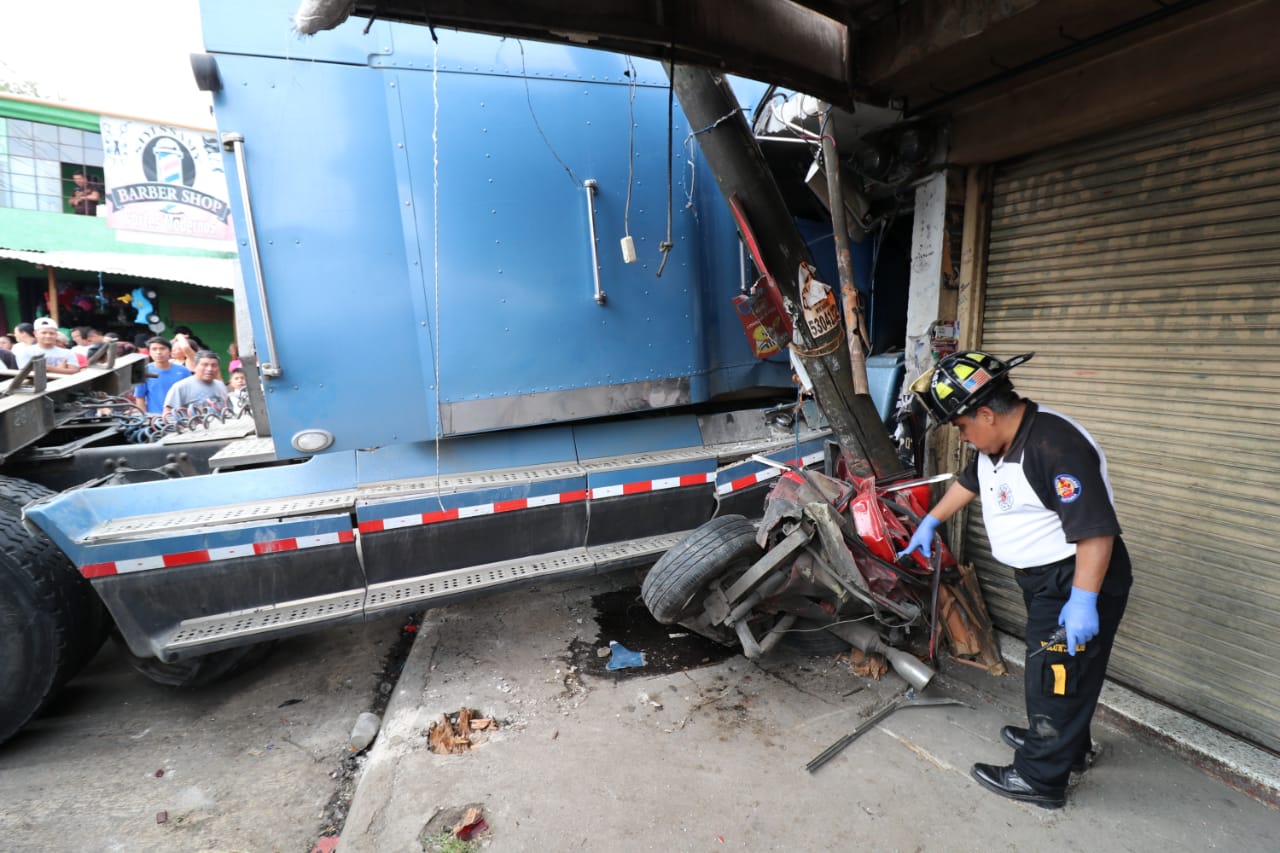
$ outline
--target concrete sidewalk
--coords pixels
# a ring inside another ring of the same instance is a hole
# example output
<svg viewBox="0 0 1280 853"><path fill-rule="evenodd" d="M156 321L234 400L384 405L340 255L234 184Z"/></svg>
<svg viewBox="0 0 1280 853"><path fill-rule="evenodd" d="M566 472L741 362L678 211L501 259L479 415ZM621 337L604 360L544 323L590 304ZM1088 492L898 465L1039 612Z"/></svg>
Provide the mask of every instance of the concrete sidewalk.
<svg viewBox="0 0 1280 853"><path fill-rule="evenodd" d="M650 667L607 674L594 652L618 637L598 634L598 604L612 591L638 584L639 574L616 576L496 595L428 612L351 805L340 851L418 851L425 826L469 804L481 807L489 827L484 848L496 851L927 850L951 851L1028 850L1130 851L1275 850L1280 813L1208 774L1175 750L1109 713L1094 730L1105 754L1057 812L1000 799L980 788L967 774L973 761L1005 763L1011 754L997 736L1001 724L1022 721L1020 676L1000 678L953 664L926 693L962 699L968 706L910 709L891 716L814 774L805 771L806 762L906 687L895 675L869 682L828 658L778 650L758 664L736 655L685 671L655 675L661 650L652 650ZM434 719L467 706L503 723L466 754L441 756L428 751L426 731ZM623 617L647 619L637 599Z"/></svg>

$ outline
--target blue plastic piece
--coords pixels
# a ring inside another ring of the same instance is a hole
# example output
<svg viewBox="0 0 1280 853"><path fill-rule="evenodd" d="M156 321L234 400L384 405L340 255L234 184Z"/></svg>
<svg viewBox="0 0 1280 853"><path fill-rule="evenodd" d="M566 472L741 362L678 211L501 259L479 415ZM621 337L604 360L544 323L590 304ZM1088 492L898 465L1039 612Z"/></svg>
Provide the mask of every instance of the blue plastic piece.
<svg viewBox="0 0 1280 853"><path fill-rule="evenodd" d="M905 358L904 353L898 352L871 356L866 359L867 373L870 395L882 420L888 422L896 410L896 405L903 381Z"/></svg>
<svg viewBox="0 0 1280 853"><path fill-rule="evenodd" d="M644 652L633 652L615 641L610 641L610 659L605 668L610 671L614 671L626 668L637 668L646 666Z"/></svg>

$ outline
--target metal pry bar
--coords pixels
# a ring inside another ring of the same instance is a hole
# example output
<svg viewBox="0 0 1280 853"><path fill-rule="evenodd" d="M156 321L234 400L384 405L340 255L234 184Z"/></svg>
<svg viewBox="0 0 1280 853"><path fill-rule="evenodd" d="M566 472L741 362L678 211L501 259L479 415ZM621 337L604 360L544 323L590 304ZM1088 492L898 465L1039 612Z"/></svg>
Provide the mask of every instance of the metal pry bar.
<svg viewBox="0 0 1280 853"><path fill-rule="evenodd" d="M948 705L966 705L959 700L950 698L933 698L911 699L904 697L899 697L878 710L869 718L855 729L832 744L806 764L806 770L811 774L828 762L854 741L896 711L903 708Z"/></svg>

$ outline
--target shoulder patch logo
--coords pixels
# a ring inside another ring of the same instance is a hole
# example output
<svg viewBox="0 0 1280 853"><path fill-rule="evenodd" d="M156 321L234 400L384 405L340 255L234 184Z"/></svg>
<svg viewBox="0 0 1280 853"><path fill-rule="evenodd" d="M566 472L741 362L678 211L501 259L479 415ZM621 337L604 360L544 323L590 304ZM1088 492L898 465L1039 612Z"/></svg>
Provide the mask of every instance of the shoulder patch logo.
<svg viewBox="0 0 1280 853"><path fill-rule="evenodd" d="M1079 498L1082 492L1082 485L1079 479L1069 474L1057 474L1054 480L1055 490L1062 503L1069 503L1073 502Z"/></svg>

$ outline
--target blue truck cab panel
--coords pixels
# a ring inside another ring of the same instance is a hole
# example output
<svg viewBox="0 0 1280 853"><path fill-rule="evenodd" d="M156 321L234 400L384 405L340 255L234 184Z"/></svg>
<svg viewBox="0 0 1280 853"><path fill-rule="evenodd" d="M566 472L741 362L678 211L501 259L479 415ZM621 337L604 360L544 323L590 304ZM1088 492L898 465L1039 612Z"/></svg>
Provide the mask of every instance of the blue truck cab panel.
<svg viewBox="0 0 1280 853"><path fill-rule="evenodd" d="M241 134L263 281L256 281L235 156L225 155L259 361L267 360L264 304L268 307L280 376L263 378L277 457L299 457L290 439L302 429L321 428L333 433L335 451L696 404L747 387L789 385L785 358L762 363L751 355L730 300L742 287L743 268L736 234L658 63L608 53L449 31L435 44L426 28L354 20L308 40L267 36L293 3L206 3L203 32L223 85L214 97L219 131ZM638 259L626 264L619 243L630 235ZM656 275L669 231L672 249L661 278ZM673 166L668 186L668 136Z"/></svg>

